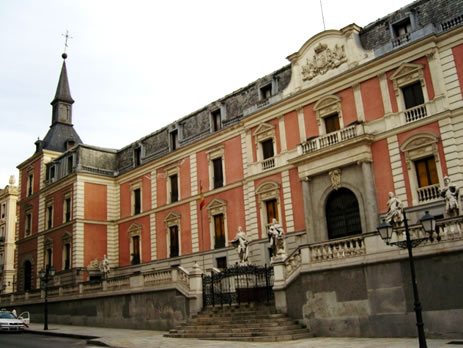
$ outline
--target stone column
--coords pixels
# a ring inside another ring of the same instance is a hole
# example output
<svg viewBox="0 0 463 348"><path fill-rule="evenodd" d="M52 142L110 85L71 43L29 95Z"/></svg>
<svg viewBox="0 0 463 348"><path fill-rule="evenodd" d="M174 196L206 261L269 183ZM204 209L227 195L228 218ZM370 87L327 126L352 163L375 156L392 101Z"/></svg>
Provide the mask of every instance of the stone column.
<svg viewBox="0 0 463 348"><path fill-rule="evenodd" d="M366 227L367 231L362 231L365 233L375 231L378 224L377 218L378 216L378 212L375 186L375 182L371 163L363 160L360 164L362 169L362 173L363 179L365 196L364 207L364 211L363 213L365 217Z"/></svg>
<svg viewBox="0 0 463 348"><path fill-rule="evenodd" d="M190 316L194 315L200 312L203 307L202 281L202 276L203 272L197 263L195 263L192 269L189 274L189 278L190 294L194 297L190 299L189 303L190 311Z"/></svg>

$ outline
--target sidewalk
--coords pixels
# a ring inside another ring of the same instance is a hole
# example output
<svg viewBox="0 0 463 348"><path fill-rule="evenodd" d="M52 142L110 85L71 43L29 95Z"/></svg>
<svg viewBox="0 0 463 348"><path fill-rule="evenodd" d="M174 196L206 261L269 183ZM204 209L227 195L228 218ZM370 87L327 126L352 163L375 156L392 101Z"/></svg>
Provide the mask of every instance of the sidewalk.
<svg viewBox="0 0 463 348"><path fill-rule="evenodd" d="M218 341L190 339L168 338L163 337L164 332L158 331L108 328L74 326L49 324L49 331L43 331L43 324L37 323L31 323L30 328L26 331L32 333L73 337L83 339L87 339L89 344L104 345L116 348L189 348L195 347L208 348L212 347L245 348L263 347L268 348L294 347L299 348L416 348L418 347L418 340L407 338L324 338L318 337L286 342L267 342L263 343ZM463 342L463 338L458 340L446 339L427 339L428 348L444 348L460 347L462 343L458 345L447 344L452 341L456 341Z"/></svg>

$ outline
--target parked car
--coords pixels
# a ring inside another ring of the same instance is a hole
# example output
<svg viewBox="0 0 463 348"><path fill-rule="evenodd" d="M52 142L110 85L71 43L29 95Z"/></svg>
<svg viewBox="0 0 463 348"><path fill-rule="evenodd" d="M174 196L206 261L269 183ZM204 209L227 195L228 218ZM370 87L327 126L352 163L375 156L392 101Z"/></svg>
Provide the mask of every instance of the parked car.
<svg viewBox="0 0 463 348"><path fill-rule="evenodd" d="M26 326L27 328L30 322L29 312L23 312L18 318L11 312L7 310L2 309L0 312L0 331L5 331L22 332Z"/></svg>

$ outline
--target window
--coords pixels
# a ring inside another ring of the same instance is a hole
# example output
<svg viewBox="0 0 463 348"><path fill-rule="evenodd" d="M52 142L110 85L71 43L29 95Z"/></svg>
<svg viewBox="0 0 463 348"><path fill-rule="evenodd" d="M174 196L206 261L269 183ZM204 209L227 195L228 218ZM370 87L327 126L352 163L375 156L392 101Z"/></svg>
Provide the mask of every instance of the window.
<svg viewBox="0 0 463 348"><path fill-rule="evenodd" d="M138 235L136 235L132 237L132 245L131 264L133 265L140 264L141 260L140 253L140 236Z"/></svg>
<svg viewBox="0 0 463 348"><path fill-rule="evenodd" d="M218 214L213 216L214 220L214 249L223 248L226 246L225 239L224 217L224 215L222 214Z"/></svg>
<svg viewBox="0 0 463 348"><path fill-rule="evenodd" d="M274 157L273 139L268 139L262 142L261 141L262 147L263 160L270 158Z"/></svg>
<svg viewBox="0 0 463 348"><path fill-rule="evenodd" d="M178 187L178 175L176 174L172 174L174 175L169 176L170 190L170 203L173 203L178 201L179 200Z"/></svg>
<svg viewBox="0 0 463 348"><path fill-rule="evenodd" d="M53 181L55 178L55 165L52 165L50 168L50 179Z"/></svg>
<svg viewBox="0 0 463 348"><path fill-rule="evenodd" d="M272 84L270 83L260 88L260 94L261 100L264 100L270 98L272 95Z"/></svg>
<svg viewBox="0 0 463 348"><path fill-rule="evenodd" d="M136 215L141 213L141 189L139 188L137 188L133 190L133 214Z"/></svg>
<svg viewBox="0 0 463 348"><path fill-rule="evenodd" d="M44 265L45 267L49 267L53 266L53 240L47 238L44 244Z"/></svg>
<svg viewBox="0 0 463 348"><path fill-rule="evenodd" d="M140 166L141 164L141 147L138 147L134 149L134 162L135 166Z"/></svg>
<svg viewBox="0 0 463 348"><path fill-rule="evenodd" d="M178 225L174 225L169 227L170 244L169 251L169 257L175 257L179 256L179 249L180 251L179 244L179 232Z"/></svg>
<svg viewBox="0 0 463 348"><path fill-rule="evenodd" d="M431 134L418 134L406 140L400 148L405 158L405 162L407 167L409 182L413 205L428 203L434 201L440 200L440 183L443 177L442 170L440 163L438 147L439 138Z"/></svg>
<svg viewBox="0 0 463 348"><path fill-rule="evenodd" d="M64 208L63 210L64 214L64 218L63 220L65 224L71 220L71 198L69 194L65 196L64 201Z"/></svg>
<svg viewBox="0 0 463 348"><path fill-rule="evenodd" d="M424 99L421 84L420 82L416 82L412 84L401 88L402 90L403 96L404 98L405 108L408 109L412 108L416 106L424 104Z"/></svg>
<svg viewBox="0 0 463 348"><path fill-rule="evenodd" d="M227 268L227 259L225 255L224 257L220 257L216 258L216 267L219 269L223 270Z"/></svg>
<svg viewBox="0 0 463 348"><path fill-rule="evenodd" d="M47 229L51 229L53 226L53 206L52 204L48 204L46 208L46 217L47 215L46 227Z"/></svg>
<svg viewBox="0 0 463 348"><path fill-rule="evenodd" d="M324 118L326 132L327 134L330 133L340 130L339 115L336 113L325 117Z"/></svg>
<svg viewBox="0 0 463 348"><path fill-rule="evenodd" d="M70 263L71 257L70 259L71 253L71 247L70 243L66 243L65 245L64 243L64 247L63 254L64 252L63 269L65 270L69 270L70 268Z"/></svg>
<svg viewBox="0 0 463 348"><path fill-rule="evenodd" d="M353 192L348 189L342 187L337 190L333 190L328 196L326 206L326 215L328 232L328 236L330 239L339 238L362 233L358 201Z"/></svg>
<svg viewBox="0 0 463 348"><path fill-rule="evenodd" d="M32 288L32 265L30 261L26 261L25 260L23 268L24 270L23 276L24 274L24 291L27 292L31 290Z"/></svg>
<svg viewBox="0 0 463 348"><path fill-rule="evenodd" d="M28 176L27 183L27 194L26 192L27 196L28 196L32 195L33 191L33 174L29 174Z"/></svg>
<svg viewBox="0 0 463 348"><path fill-rule="evenodd" d="M6 205L4 202L1 207L1 218L5 218L6 216Z"/></svg>
<svg viewBox="0 0 463 348"><path fill-rule="evenodd" d="M223 174L222 157L219 157L212 160L213 168L213 176L214 188L219 188L223 186Z"/></svg>
<svg viewBox="0 0 463 348"><path fill-rule="evenodd" d="M395 37L400 37L410 33L412 30L410 18L406 18L406 19L400 22L393 25L393 30Z"/></svg>
<svg viewBox="0 0 463 348"><path fill-rule="evenodd" d="M29 236L31 234L32 222L32 213L33 212L29 211L27 213L26 211L25 222L25 236Z"/></svg>
<svg viewBox="0 0 463 348"><path fill-rule="evenodd" d="M5 231L5 226L1 226L0 235L0 242L4 242L6 240Z"/></svg>
<svg viewBox="0 0 463 348"><path fill-rule="evenodd" d="M266 211L267 219L267 224L269 224L274 220L272 219L276 219L276 221L279 221L278 214L277 204L277 200L275 199L271 199L266 201L265 202Z"/></svg>
<svg viewBox="0 0 463 348"><path fill-rule="evenodd" d="M172 152L178 148L178 130L174 130L170 132L170 148Z"/></svg>
<svg viewBox="0 0 463 348"><path fill-rule="evenodd" d="M439 183L438 175L435 160L433 155L429 157L425 158L414 161L415 166L417 175L418 185L420 188L423 187L434 185Z"/></svg>
<svg viewBox="0 0 463 348"><path fill-rule="evenodd" d="M221 111L219 108L211 113L212 129L214 132L219 130L222 128Z"/></svg>
<svg viewBox="0 0 463 348"><path fill-rule="evenodd" d="M73 156L71 155L72 156L68 156L67 161L67 172L69 175L72 171L73 167Z"/></svg>

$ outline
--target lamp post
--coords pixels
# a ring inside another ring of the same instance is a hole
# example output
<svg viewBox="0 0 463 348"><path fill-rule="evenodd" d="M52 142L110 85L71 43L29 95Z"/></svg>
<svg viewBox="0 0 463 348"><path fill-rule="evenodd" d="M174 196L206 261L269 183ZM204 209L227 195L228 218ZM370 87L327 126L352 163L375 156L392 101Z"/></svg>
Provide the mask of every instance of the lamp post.
<svg viewBox="0 0 463 348"><path fill-rule="evenodd" d="M45 290L44 309L44 330L48 330L48 282L54 277L55 273L55 269L51 266L47 265L45 269L46 270L42 269L39 271L39 275L42 282L43 280Z"/></svg>
<svg viewBox="0 0 463 348"><path fill-rule="evenodd" d="M418 332L419 346L421 348L427 348L422 315L421 303L419 298L418 287L416 281L416 277L413 256L412 249L420 244L425 240L429 240L433 241L433 233L436 232L438 241L441 239L436 230L436 219L426 211L424 216L420 218L420 222L424 230L430 237L419 238L411 240L410 235L407 218L405 209L403 212L403 219L406 237L405 241L390 242L394 227L383 219L377 229L381 237L387 245L395 245L408 251L412 282L414 299L414 308L416 316L416 323Z"/></svg>

